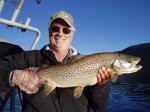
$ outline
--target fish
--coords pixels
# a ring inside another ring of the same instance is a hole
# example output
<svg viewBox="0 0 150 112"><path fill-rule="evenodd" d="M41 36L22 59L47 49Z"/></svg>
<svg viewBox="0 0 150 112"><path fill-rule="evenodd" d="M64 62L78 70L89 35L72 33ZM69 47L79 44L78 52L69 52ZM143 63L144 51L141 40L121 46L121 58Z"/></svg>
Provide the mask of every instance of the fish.
<svg viewBox="0 0 150 112"><path fill-rule="evenodd" d="M136 72L142 68L142 66L137 64L140 62L141 58L136 56L128 55L117 52L101 52L103 53L98 53L87 55L78 55L72 56L70 60L65 64L60 64L52 66L46 66L42 68L41 68L37 71L37 75L43 78L46 82L45 82L43 95L46 96L50 93L57 87L64 88L71 87L75 87L75 90L74 88L73 92L75 98L79 98L81 95L85 86L91 86L96 84L97 82L97 75L99 68L103 66L111 69L113 73L113 74L111 77L111 81L114 82L117 80L118 76L119 75L132 73Z"/></svg>

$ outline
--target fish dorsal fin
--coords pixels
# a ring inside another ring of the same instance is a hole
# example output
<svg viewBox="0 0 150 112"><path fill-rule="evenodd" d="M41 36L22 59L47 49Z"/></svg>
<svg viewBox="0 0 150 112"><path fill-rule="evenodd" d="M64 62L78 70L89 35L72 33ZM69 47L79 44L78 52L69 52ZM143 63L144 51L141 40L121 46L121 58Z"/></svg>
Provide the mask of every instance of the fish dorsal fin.
<svg viewBox="0 0 150 112"><path fill-rule="evenodd" d="M50 66L45 64L40 67L43 68Z"/></svg>
<svg viewBox="0 0 150 112"><path fill-rule="evenodd" d="M66 63L75 62L79 60L84 57L86 56L84 55L73 55L75 56L71 56L69 61Z"/></svg>

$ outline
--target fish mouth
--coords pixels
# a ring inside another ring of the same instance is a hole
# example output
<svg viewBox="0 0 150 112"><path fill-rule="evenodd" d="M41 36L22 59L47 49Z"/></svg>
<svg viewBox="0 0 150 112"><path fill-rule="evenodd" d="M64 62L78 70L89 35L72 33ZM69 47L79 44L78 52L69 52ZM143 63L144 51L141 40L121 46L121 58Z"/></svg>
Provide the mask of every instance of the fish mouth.
<svg viewBox="0 0 150 112"><path fill-rule="evenodd" d="M142 65L137 64L139 63L141 59L138 60L132 63L130 67L128 68L132 68L135 69L135 72L141 69L142 67Z"/></svg>
<svg viewBox="0 0 150 112"><path fill-rule="evenodd" d="M131 67L133 67L138 68L142 66L138 64L141 60L141 58L136 58L136 59L133 63L132 61Z"/></svg>
<svg viewBox="0 0 150 112"><path fill-rule="evenodd" d="M121 74L125 74L132 73L136 72L142 68L142 66L137 64L139 63L141 59L139 58L135 59L137 60L133 60L130 62L123 61L117 60L114 62L113 67L117 73L121 75Z"/></svg>
<svg viewBox="0 0 150 112"><path fill-rule="evenodd" d="M134 63L136 64L132 64L130 67L130 68L141 69L142 67L142 65L136 65L139 63Z"/></svg>

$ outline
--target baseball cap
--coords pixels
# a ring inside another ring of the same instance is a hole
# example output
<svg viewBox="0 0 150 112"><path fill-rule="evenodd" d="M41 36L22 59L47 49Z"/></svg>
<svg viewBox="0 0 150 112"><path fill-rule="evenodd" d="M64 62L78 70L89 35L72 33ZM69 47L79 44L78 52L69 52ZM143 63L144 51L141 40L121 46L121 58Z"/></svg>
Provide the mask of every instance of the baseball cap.
<svg viewBox="0 0 150 112"><path fill-rule="evenodd" d="M53 21L59 18L62 19L70 26L75 30L74 25L74 21L72 16L68 13L64 11L60 11L52 15L50 19L49 26L50 26Z"/></svg>

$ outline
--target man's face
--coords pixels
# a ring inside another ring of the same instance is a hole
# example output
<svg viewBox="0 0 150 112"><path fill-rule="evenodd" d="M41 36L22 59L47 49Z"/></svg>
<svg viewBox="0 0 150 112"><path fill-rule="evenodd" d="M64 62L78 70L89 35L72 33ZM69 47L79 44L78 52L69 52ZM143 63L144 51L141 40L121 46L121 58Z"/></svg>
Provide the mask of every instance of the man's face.
<svg viewBox="0 0 150 112"><path fill-rule="evenodd" d="M50 27L49 30L50 41L51 49L55 51L59 51L68 50L71 44L73 38L74 32L75 31L72 31L71 27L64 21L62 19L58 19L56 20L53 22L52 22Z"/></svg>

